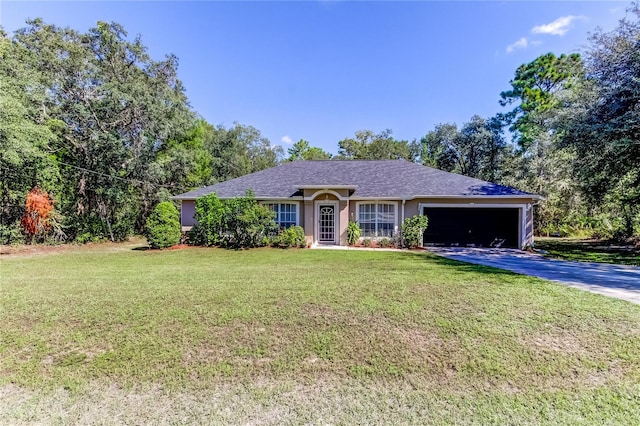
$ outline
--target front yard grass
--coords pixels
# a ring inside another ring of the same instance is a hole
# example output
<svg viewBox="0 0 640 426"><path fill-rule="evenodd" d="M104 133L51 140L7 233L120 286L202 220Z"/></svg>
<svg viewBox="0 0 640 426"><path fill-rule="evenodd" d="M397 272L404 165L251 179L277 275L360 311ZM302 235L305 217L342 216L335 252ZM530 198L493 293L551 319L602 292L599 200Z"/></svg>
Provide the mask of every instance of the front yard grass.
<svg viewBox="0 0 640 426"><path fill-rule="evenodd" d="M107 245L89 250L82 248L47 254L14 254L1 257L0 362L0 423L203 423L226 424L474 423L483 424L593 423L633 424L640 415L640 306L547 282L486 267L464 264L420 252L383 252L258 249L244 252L194 248L171 251L131 250L130 246Z"/></svg>

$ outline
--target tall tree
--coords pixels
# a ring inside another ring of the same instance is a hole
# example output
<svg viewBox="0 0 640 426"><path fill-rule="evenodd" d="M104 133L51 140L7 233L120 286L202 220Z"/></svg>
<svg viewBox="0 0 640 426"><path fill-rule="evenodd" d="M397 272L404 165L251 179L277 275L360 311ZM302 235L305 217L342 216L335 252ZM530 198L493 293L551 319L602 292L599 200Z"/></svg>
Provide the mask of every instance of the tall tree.
<svg viewBox="0 0 640 426"><path fill-rule="evenodd" d="M214 138L215 128L200 118L189 130L171 137L159 150L155 161L151 164L149 173L158 179L168 191L180 192L189 190L215 182L213 166L213 158L208 146Z"/></svg>
<svg viewBox="0 0 640 426"><path fill-rule="evenodd" d="M301 139L292 145L287 151L289 155L286 161L305 160L324 160L331 159L332 155L318 147L310 146L309 142L303 139Z"/></svg>
<svg viewBox="0 0 640 426"><path fill-rule="evenodd" d="M30 52L10 40L0 27L0 215L0 225L2 233L12 228L17 229L19 220L23 213L26 195L30 189L38 186L48 191L55 191L58 179L58 170L55 163L51 160L51 145L54 138L47 115L42 107L46 96L46 86L40 83L41 77L38 71L29 66L30 60Z"/></svg>
<svg viewBox="0 0 640 426"><path fill-rule="evenodd" d="M437 124L434 130L428 132L424 137L420 139L420 150L419 161L424 165L450 172L454 170L456 162L455 153L452 147L459 135L456 123Z"/></svg>
<svg viewBox="0 0 640 426"><path fill-rule="evenodd" d="M568 105L565 112L566 128L562 135L563 145L576 150L576 173L582 189L591 207L605 207L624 219L624 235L640 234L640 6L636 1L628 10L628 16L620 21L616 29L608 33L598 30L590 37L591 44L585 55L587 81L577 90L569 94L566 100Z"/></svg>
<svg viewBox="0 0 640 426"><path fill-rule="evenodd" d="M236 123L229 130L219 125L213 133L211 140L207 142L207 148L211 154L213 167L212 181L223 181L272 167L280 163L284 156L284 150L279 146L272 146L268 138L263 136L259 130L251 126L247 126Z"/></svg>
<svg viewBox="0 0 640 426"><path fill-rule="evenodd" d="M339 149L338 153L340 158L349 159L367 159L372 160L395 159L405 159L409 161L414 161L414 153L408 141L400 141L393 138L391 129L389 129L377 134L370 130L360 130L355 133L355 138L347 138L339 141Z"/></svg>
<svg viewBox="0 0 640 426"><path fill-rule="evenodd" d="M562 129L558 119L564 106L562 99L566 92L574 90L583 84L585 74L582 60L578 54L555 56L552 52L537 58L530 63L521 65L516 71L510 90L501 93L501 106L516 104L514 110L497 116L510 126L513 137L514 151L508 156L502 176L501 182L524 190L543 195L546 200L536 206L535 225L537 233L551 232L558 229L567 212L580 208L581 202L571 167L575 156L573 150L561 148L559 141Z"/></svg>
<svg viewBox="0 0 640 426"><path fill-rule="evenodd" d="M56 120L57 143L52 148L61 171L64 192L59 196L68 228L77 232L103 233L111 239L122 238L137 229L142 230L145 214L151 210L157 189L148 167L158 149L171 134L177 133L192 121L183 87L176 74L177 58L170 56L159 62L151 59L139 37L129 41L125 30L118 24L100 23L85 34L69 29L45 24L40 20L33 20L15 35L15 43L28 52L29 66L40 74L40 83L47 87L47 96L42 105L48 119Z"/></svg>
<svg viewBox="0 0 640 426"><path fill-rule="evenodd" d="M475 115L459 130L455 124L441 124L436 126L434 130L427 133L420 141L420 160L422 164L448 171L491 181L496 181L500 173L503 153L505 146L501 124L494 118L487 120Z"/></svg>
<svg viewBox="0 0 640 426"><path fill-rule="evenodd" d="M515 77L510 82L512 89L502 92L500 104L504 106L516 104L513 110L505 114L504 118L510 124L515 140L525 152L534 143L540 132L550 128L549 119L554 116L549 112L559 107L559 101L555 94L580 82L584 76L583 64L579 54L562 55L556 56L552 53L548 53L527 64L520 65L515 73Z"/></svg>

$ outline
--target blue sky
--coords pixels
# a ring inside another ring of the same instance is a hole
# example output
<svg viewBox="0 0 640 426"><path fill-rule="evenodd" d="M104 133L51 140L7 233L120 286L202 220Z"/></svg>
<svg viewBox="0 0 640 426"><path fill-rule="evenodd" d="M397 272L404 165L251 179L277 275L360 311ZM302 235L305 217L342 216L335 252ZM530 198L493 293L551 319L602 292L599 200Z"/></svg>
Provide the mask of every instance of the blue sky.
<svg viewBox="0 0 640 426"><path fill-rule="evenodd" d="M517 67L549 51L557 54L582 51L588 44L587 34L599 26L606 30L612 30L631 3L610 1L522 2L370 2L324 1L313 2L115 1L49 1L45 2L0 0L0 24L10 33L23 26L27 18L42 17L46 22L85 31L100 21L114 21L123 25L132 37L139 33L154 59L162 59L168 52L177 55L180 61L179 75L185 85L191 106L210 123L231 126L235 121L256 127L274 143L285 147L301 138L336 154L338 141L351 136L358 130L369 129L377 132L389 128L397 139L419 139L437 124L447 122L463 123L475 114L487 117L499 111L499 93L507 89Z"/></svg>

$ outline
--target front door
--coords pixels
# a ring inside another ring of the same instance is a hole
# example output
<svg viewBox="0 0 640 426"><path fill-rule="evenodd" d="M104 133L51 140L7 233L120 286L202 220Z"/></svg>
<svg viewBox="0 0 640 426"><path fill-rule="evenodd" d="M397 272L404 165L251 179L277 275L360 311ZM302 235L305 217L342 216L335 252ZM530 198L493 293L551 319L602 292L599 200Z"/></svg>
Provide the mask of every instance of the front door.
<svg viewBox="0 0 640 426"><path fill-rule="evenodd" d="M319 230L318 241L321 243L330 243L335 244L335 205L331 204L321 204L318 206L319 216L319 223L318 232Z"/></svg>

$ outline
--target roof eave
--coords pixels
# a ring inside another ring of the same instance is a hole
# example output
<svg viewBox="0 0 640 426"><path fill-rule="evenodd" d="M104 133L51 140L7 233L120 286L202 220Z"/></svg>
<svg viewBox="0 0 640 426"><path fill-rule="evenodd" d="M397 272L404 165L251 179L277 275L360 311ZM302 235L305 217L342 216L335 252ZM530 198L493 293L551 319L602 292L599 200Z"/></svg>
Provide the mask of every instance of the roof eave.
<svg viewBox="0 0 640 426"><path fill-rule="evenodd" d="M433 194L429 195L419 195L402 197L394 196L368 196L366 197L352 196L348 198L355 201L366 200L379 200L383 199L388 200L410 200L424 198L437 198L458 199L491 198L502 199L506 198L519 199L545 200L545 198L539 195L533 194L496 195L442 195ZM271 196L265 197L259 196L255 196L256 199L263 200L301 200L304 198L300 196ZM184 196L178 195L170 197L171 200L188 201L193 201L206 195L206 194L199 196ZM225 197L219 196L220 199L235 198L233 197ZM326 189L323 187L319 188L307 188L310 189Z"/></svg>
<svg viewBox="0 0 640 426"><path fill-rule="evenodd" d="M301 196L253 196L257 200L292 200L299 201L305 198ZM198 196L183 196L185 197L179 195L170 197L170 199L180 201L194 201L205 196L211 194L205 194ZM218 196L219 199L230 199L235 198L240 196L227 197L225 196Z"/></svg>
<svg viewBox="0 0 640 426"><path fill-rule="evenodd" d="M429 195L417 195L405 198L407 199L430 198L440 198L461 199L484 198L493 198L500 199L504 198L523 199L544 200L544 198L539 195L533 194L498 194L494 195L486 194L474 194L452 195L442 195L433 194Z"/></svg>
<svg viewBox="0 0 640 426"><path fill-rule="evenodd" d="M343 189L354 190L358 188L358 186L356 185L295 185L296 188L301 189L307 189L311 190L316 189L320 190L339 189Z"/></svg>

